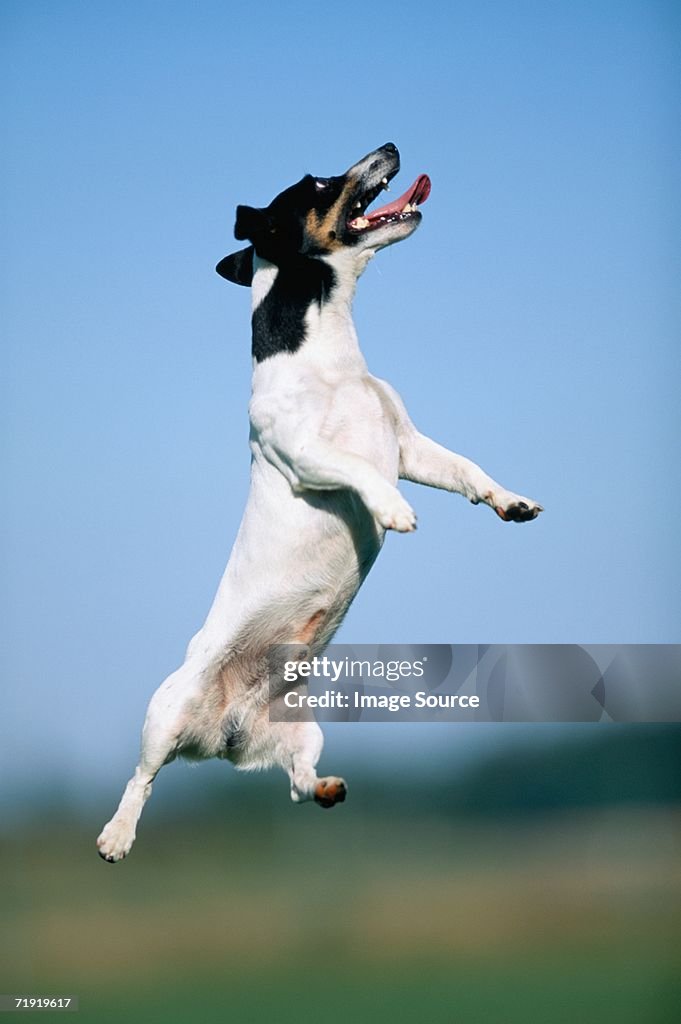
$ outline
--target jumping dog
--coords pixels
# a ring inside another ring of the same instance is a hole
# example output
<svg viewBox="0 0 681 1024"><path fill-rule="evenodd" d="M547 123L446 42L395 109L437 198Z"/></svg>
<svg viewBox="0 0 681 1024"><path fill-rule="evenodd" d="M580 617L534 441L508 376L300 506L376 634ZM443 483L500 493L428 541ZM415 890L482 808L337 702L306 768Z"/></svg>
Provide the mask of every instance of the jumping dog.
<svg viewBox="0 0 681 1024"><path fill-rule="evenodd" d="M234 237L249 244L221 260L216 269L226 280L252 288L253 383L250 405L251 482L246 510L225 572L203 628L190 641L184 663L164 681L151 699L144 725L140 761L115 814L97 839L104 860L118 862L131 850L140 813L161 767L179 755L197 758L224 757L240 769L253 770L279 765L289 774L291 798L330 807L346 798L346 784L341 778L316 776L324 738L316 721L271 722L267 652L278 643L300 643L314 657L330 642L380 550L386 529L406 533L416 529L416 515L395 485L400 478L460 494L474 503L489 505L503 521L523 522L535 519L543 507L500 486L473 462L442 447L416 430L398 393L386 382L371 375L359 347L351 311L357 280L378 251L411 235L422 221L420 209L430 193L430 179L422 174L400 198L372 212L367 209L399 171L399 150L388 142L336 177L306 176L262 208L237 206Z"/></svg>

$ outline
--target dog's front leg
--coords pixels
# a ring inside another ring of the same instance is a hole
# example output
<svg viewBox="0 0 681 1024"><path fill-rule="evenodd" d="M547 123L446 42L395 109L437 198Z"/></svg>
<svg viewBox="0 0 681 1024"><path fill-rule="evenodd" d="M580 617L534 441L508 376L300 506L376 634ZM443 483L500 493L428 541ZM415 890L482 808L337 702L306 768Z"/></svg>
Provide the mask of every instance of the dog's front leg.
<svg viewBox="0 0 681 1024"><path fill-rule="evenodd" d="M288 444L284 438L278 438L263 447L263 454L280 469L289 480L294 491L300 493L306 490L333 490L347 488L356 492L382 527L408 533L416 529L416 514L394 485L389 482L370 462L359 456L342 450L318 437L292 439Z"/></svg>
<svg viewBox="0 0 681 1024"><path fill-rule="evenodd" d="M398 392L385 381L374 377L374 382L390 404L400 447L400 464L399 475L401 479L461 494L475 504L482 502L493 508L499 517L505 521L525 522L534 519L544 509L537 502L507 490L490 477L474 462L447 449L418 431L414 425Z"/></svg>
<svg viewBox="0 0 681 1024"><path fill-rule="evenodd" d="M499 517L505 521L523 522L535 519L543 509L541 505L529 498L508 491L490 477L474 462L449 450L412 428L404 432L401 438L401 454L400 477L421 484L461 494L475 504L482 502L493 508Z"/></svg>

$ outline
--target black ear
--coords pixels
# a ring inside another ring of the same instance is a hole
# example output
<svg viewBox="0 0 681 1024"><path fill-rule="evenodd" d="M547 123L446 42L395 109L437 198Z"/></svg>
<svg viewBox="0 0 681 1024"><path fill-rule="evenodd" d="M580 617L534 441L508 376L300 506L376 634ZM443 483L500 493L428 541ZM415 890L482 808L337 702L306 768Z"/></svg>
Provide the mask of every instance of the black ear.
<svg viewBox="0 0 681 1024"><path fill-rule="evenodd" d="M253 277L253 260L254 248L253 245L224 257L217 265L215 270L224 278L233 283L249 287L251 286Z"/></svg>
<svg viewBox="0 0 681 1024"><path fill-rule="evenodd" d="M236 209L236 219L234 231L236 240L245 240L254 241L268 231L271 226L270 217L266 210L240 205Z"/></svg>

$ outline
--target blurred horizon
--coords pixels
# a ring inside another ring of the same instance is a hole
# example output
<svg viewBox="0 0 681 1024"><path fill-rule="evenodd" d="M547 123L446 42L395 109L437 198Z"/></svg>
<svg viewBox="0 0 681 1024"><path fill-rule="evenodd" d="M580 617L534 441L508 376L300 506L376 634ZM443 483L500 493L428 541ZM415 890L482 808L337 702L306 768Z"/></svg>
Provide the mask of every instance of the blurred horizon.
<svg viewBox="0 0 681 1024"><path fill-rule="evenodd" d="M441 810L454 815L481 817L526 816L622 804L681 806L681 724L495 724L361 725L360 736L367 730L367 745L343 745L342 736L353 724L326 723L324 729L327 742L319 771L343 774L350 786L349 802L359 797L365 811L394 813L390 784L430 807L429 790L448 794ZM263 805L260 814L277 814L277 804L289 805L288 779L280 768L264 772L239 772L227 762L194 762L180 758L160 771L143 817L161 823L174 819L208 824L217 815L243 814L251 803ZM86 790L56 768L49 776L30 782L12 792L5 790L0 821L0 836L52 816L94 823L114 810L128 776L100 780ZM439 732L457 738L472 729L482 731L477 744L456 746L428 742ZM313 805L293 805L296 816L309 813ZM348 807L338 807L333 814L345 814Z"/></svg>

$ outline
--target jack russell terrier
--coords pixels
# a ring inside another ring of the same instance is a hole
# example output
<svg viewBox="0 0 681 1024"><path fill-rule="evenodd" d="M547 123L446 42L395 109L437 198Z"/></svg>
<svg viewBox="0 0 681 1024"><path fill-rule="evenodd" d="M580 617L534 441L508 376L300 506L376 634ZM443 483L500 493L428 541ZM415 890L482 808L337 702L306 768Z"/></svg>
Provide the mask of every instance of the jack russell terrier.
<svg viewBox="0 0 681 1024"><path fill-rule="evenodd" d="M342 778L316 776L324 739L316 721L271 721L268 652L274 644L301 643L310 656L318 655L331 640L380 550L386 529L407 533L416 529L416 515L395 484L400 478L463 495L474 504L484 503L504 521L523 522L535 519L543 507L500 486L473 462L442 447L415 429L396 390L369 373L353 324L352 305L357 279L378 251L413 234L423 217L418 208L429 197L430 179L422 174L400 198L372 212L366 209L399 171L399 150L388 142L337 177L322 178L309 175L280 194L266 208L236 207L235 237L250 244L220 261L216 269L225 279L252 289L253 386L250 407L251 485L245 512L230 558L206 622L190 642L184 663L164 681L151 699L144 725L140 761L115 814L97 839L103 859L116 863L130 851L142 809L159 769L179 755L197 759L223 757L245 771L279 765L289 774L292 799L330 807L346 798L346 786Z"/></svg>

